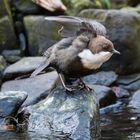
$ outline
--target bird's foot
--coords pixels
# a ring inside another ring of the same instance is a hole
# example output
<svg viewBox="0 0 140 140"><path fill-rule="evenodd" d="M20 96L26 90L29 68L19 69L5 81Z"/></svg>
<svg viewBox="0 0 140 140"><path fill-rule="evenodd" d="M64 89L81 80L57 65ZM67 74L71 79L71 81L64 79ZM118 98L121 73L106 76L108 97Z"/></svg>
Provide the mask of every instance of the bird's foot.
<svg viewBox="0 0 140 140"><path fill-rule="evenodd" d="M79 88L82 89L86 89L87 91L91 91L92 90L89 86L85 85L79 85Z"/></svg>
<svg viewBox="0 0 140 140"><path fill-rule="evenodd" d="M72 88L68 87L65 87L66 91L70 92L75 91L75 89L71 87Z"/></svg>
<svg viewBox="0 0 140 140"><path fill-rule="evenodd" d="M86 89L88 92L92 90L92 88L91 88L85 84L81 79L79 83L79 88L82 89Z"/></svg>

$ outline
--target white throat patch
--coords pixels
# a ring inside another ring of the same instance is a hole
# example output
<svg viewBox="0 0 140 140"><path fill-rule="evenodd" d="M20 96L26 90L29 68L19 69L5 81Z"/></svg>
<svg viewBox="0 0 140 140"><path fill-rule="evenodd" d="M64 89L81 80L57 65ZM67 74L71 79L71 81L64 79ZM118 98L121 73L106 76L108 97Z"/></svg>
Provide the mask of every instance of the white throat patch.
<svg viewBox="0 0 140 140"><path fill-rule="evenodd" d="M109 60L112 55L112 54L111 52L107 52L103 51L96 54L94 54L88 49L84 49L83 51L78 54L78 55L81 59L83 66L89 69L95 69L99 68L102 64L108 60Z"/></svg>

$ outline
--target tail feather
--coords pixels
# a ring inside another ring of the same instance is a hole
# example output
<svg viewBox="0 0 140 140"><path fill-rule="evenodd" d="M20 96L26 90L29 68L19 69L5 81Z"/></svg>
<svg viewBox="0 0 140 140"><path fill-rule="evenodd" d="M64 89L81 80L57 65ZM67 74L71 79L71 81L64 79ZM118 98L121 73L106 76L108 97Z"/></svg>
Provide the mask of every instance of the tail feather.
<svg viewBox="0 0 140 140"><path fill-rule="evenodd" d="M48 62L50 61L46 60L44 62L40 64L38 68L36 69L35 70L31 75L30 78L31 76L31 78L36 76L38 74L43 70L48 67L50 63Z"/></svg>

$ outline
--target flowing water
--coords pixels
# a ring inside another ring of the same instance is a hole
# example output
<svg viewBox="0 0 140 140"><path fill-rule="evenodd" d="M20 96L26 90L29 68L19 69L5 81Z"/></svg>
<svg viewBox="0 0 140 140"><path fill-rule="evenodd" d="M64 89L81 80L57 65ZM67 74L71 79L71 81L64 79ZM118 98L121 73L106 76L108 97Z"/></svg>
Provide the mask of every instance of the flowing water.
<svg viewBox="0 0 140 140"><path fill-rule="evenodd" d="M126 108L120 112L114 113L110 113L106 115L102 115L101 118L101 133L102 137L101 140L140 140L140 114L132 112L131 111L130 109Z"/></svg>
<svg viewBox="0 0 140 140"><path fill-rule="evenodd" d="M140 115L139 110L133 110L125 107L123 108L119 108L119 110L111 111L106 114L101 114L100 121L101 119L101 138L98 140L140 140ZM61 140L59 139L64 140L68 139L65 137L66 138L59 136L47 136L46 137L45 132L43 129L44 132L39 131L36 131L39 133L29 131L26 133L17 133L0 131L0 140ZM136 112L138 113L135 113ZM43 134L44 133L44 136Z"/></svg>

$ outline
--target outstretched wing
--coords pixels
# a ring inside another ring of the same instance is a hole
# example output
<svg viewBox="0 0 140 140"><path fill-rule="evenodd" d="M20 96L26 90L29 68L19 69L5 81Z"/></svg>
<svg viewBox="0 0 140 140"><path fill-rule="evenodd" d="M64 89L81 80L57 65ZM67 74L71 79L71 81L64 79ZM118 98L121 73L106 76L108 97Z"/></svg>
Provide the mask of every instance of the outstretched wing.
<svg viewBox="0 0 140 140"><path fill-rule="evenodd" d="M77 34L87 31L92 33L95 37L97 35L101 35L105 36L106 34L106 28L100 23L94 20L90 20L82 19L78 17L68 16L56 16L58 17L52 16L54 17L46 17L45 19L50 21L54 21L59 24L62 25L63 29L62 28L58 31L62 37L68 37L77 36Z"/></svg>

